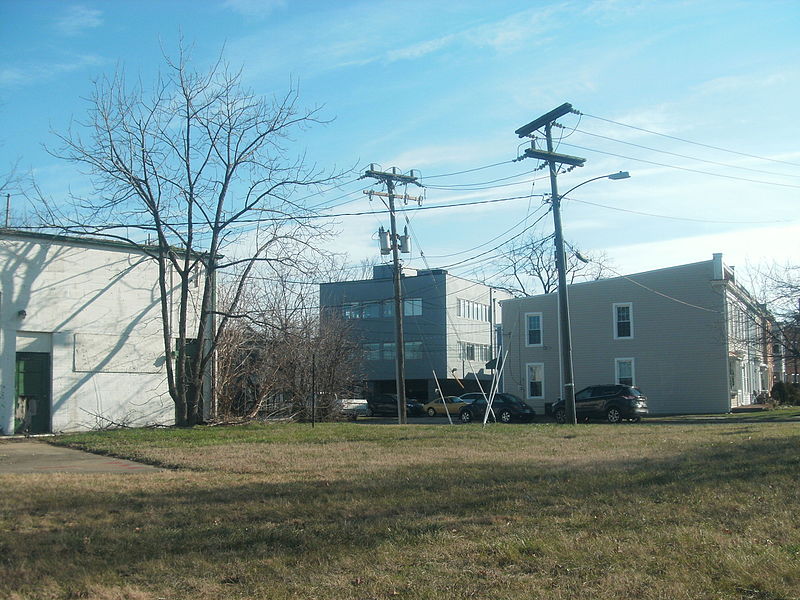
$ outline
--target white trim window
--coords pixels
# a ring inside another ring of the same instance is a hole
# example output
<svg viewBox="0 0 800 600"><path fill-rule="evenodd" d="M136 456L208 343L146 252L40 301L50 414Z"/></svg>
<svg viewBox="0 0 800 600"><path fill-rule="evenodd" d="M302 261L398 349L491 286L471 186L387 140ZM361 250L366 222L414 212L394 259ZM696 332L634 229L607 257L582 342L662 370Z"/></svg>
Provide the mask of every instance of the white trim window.
<svg viewBox="0 0 800 600"><path fill-rule="evenodd" d="M622 385L635 386L635 358L615 358L615 383Z"/></svg>
<svg viewBox="0 0 800 600"><path fill-rule="evenodd" d="M526 347L541 347L543 343L542 315L541 311L536 313L526 313L525 316L526 342Z"/></svg>
<svg viewBox="0 0 800 600"><path fill-rule="evenodd" d="M488 322L490 321L489 306L478 302L461 298L457 298L457 316L465 319Z"/></svg>
<svg viewBox="0 0 800 600"><path fill-rule="evenodd" d="M633 314L632 303L613 303L614 339L631 339L634 337L633 322Z"/></svg>
<svg viewBox="0 0 800 600"><path fill-rule="evenodd" d="M528 363L526 366L526 374L527 386L526 391L528 399L544 399L544 363Z"/></svg>

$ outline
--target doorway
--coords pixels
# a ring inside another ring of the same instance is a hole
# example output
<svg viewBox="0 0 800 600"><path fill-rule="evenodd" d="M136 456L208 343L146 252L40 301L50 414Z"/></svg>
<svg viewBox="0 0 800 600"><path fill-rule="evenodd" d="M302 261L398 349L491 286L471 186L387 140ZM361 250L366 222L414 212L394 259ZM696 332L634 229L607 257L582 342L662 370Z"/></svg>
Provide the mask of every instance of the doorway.
<svg viewBox="0 0 800 600"><path fill-rule="evenodd" d="M50 432L51 404L50 394L51 382L50 354L37 352L17 352L16 357L15 384L16 392L15 397L14 434L37 434Z"/></svg>

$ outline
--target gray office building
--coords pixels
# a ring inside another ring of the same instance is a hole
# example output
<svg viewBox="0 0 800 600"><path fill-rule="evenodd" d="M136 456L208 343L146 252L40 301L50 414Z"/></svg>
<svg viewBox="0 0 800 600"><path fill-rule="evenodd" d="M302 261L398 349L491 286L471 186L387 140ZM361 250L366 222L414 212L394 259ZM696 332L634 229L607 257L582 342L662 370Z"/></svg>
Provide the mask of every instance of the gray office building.
<svg viewBox="0 0 800 600"><path fill-rule="evenodd" d="M435 399L438 395L434 373L446 396L480 389L478 382L487 389L494 375L493 360L498 354L500 315L499 302L512 297L507 292L454 276L442 269L418 270L403 268L401 275L404 323L405 375L407 396L423 400ZM323 315L339 315L350 324L351 333L363 347L364 394L392 393L396 392L394 295L391 265L374 266L372 279L320 284L320 303Z"/></svg>

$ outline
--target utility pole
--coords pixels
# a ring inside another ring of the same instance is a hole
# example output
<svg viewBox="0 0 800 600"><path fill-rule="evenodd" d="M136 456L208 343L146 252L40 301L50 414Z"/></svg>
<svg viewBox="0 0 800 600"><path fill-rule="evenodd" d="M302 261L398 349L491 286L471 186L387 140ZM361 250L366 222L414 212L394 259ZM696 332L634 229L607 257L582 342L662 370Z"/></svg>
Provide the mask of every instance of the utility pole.
<svg viewBox="0 0 800 600"><path fill-rule="evenodd" d="M404 244L399 243L397 233L395 207L395 186L397 182L404 184L412 183L419 186L416 175L402 175L393 167L391 172L376 171L373 164L370 168L366 171L362 178L368 177L376 179L386 185L390 216L390 236L393 267L394 305L395 327L396 384L398 423L403 425L407 423L406 412L405 375L404 352L403 315L403 306L400 279L400 265L399 252L403 250L408 251L408 236L404 236ZM372 195L385 195L378 192L366 192ZM404 200L411 199L407 196L403 195ZM386 249L382 248L382 254Z"/></svg>
<svg viewBox="0 0 800 600"><path fill-rule="evenodd" d="M532 137L533 132L544 127L547 147L546 152L531 148L527 149L523 158L535 158L548 161L551 186L551 201L555 232L555 245L558 279L558 291L562 379L567 423L576 424L575 389L573 369L569 304L566 277L566 265L560 208L561 198L558 193L556 163L564 163L582 167L586 159L554 153L551 130L553 121L572 111L572 104L566 103L515 131L519 137Z"/></svg>

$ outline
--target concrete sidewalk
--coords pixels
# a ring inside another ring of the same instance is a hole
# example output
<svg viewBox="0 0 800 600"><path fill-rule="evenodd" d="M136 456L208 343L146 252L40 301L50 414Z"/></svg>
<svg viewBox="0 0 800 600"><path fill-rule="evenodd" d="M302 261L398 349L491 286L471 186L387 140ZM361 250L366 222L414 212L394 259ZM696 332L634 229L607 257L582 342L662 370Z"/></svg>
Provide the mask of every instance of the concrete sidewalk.
<svg viewBox="0 0 800 600"><path fill-rule="evenodd" d="M157 472L164 469L127 460L93 454L77 450L50 445L45 442L26 440L0 440L0 474L43 473L51 472L64 473L112 473Z"/></svg>

